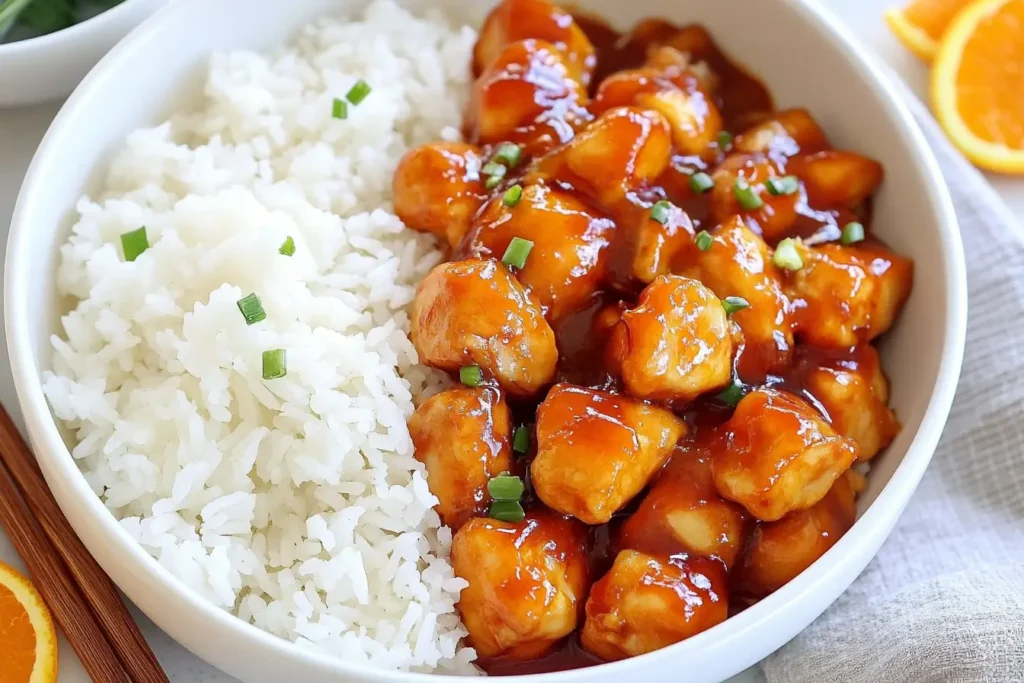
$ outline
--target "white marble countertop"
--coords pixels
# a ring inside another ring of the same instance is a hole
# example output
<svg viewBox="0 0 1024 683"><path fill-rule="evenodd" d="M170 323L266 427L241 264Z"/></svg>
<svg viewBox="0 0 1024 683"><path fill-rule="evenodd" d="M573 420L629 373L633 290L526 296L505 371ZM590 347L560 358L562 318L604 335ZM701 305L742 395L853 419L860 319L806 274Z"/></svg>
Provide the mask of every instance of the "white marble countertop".
<svg viewBox="0 0 1024 683"><path fill-rule="evenodd" d="M59 104L46 104L23 109L0 111L0 249L5 249L9 220L22 176L36 146L58 108ZM920 97L927 97L927 70L902 48L888 32L882 20L882 9L898 0L820 0L843 18L852 32L859 37L865 46L894 68ZM200 661L175 643L139 614L140 622L156 653L173 681L183 683L230 683L235 680ZM992 182L1016 216L1024 216L1024 178L989 176ZM0 348L0 400L20 426L21 420L12 383L6 348L4 343ZM84 683L89 680L67 643L62 642L60 683ZM0 560L17 563L17 558L5 537L0 532ZM757 673L749 672L730 683L751 683L764 679Z"/></svg>

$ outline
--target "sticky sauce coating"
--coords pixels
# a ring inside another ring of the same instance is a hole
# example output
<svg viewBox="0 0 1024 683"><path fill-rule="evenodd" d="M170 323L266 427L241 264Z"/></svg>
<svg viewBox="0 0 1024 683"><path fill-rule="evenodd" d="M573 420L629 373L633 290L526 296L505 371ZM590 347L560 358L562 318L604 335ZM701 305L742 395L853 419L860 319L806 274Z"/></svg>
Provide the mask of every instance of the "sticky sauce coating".
<svg viewBox="0 0 1024 683"><path fill-rule="evenodd" d="M408 228L434 234L450 256L422 281L412 306L412 339L422 363L449 372L456 384L420 404L409 424L441 517L454 530L452 561L456 574L469 582L457 606L482 669L492 674L525 674L589 666L670 646L711 627L781 587L828 551L855 522L857 495L866 483L854 467L880 455L900 430L876 342L893 326L912 288L913 264L873 236L871 202L885 178L882 165L851 150L835 149L809 110L776 110L765 85L725 56L704 28L646 19L624 34L544 0L504 0L483 24L471 67L476 80L464 120L465 143L433 143L406 154L394 178L395 209Z"/></svg>

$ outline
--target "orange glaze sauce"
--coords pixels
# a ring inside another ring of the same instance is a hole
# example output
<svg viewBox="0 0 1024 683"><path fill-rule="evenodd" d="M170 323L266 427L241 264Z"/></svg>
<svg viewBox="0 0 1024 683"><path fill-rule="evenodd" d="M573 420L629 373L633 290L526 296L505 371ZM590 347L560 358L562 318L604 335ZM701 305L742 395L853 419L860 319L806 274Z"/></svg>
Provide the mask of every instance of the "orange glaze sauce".
<svg viewBox="0 0 1024 683"><path fill-rule="evenodd" d="M679 27L659 19L644 20L626 34L620 34L599 19L574 11L572 16L596 48L597 66L589 85L591 92L611 73L644 65L651 44L666 44L691 54L694 61L704 61L719 80L715 103L722 113L726 130L736 134L767 119L774 110L773 100L763 83L727 58L701 26ZM640 288L634 291L598 292L576 312L560 318L553 325L559 347L559 369L555 381L614 391L619 390L618 381L608 373L604 355L608 336L617 319L615 309L633 305ZM676 156L672 162L678 174L655 187L645 188L641 200L654 201L666 197L687 214L696 231L715 227L709 216L709 195L673 191L672 183L685 187L693 170L712 172L717 164L693 157ZM480 660L476 663L490 675L519 675L559 671L601 664L601 660L581 649L577 631L547 655L531 661ZM845 351L823 350L797 344L794 359L781 374L747 380L746 388L768 384L804 397L821 410L821 404L803 387L802 376L819 362L858 363L854 350ZM837 240L841 226L853 219L869 225L870 203L851 211L824 211L811 208L802 196L796 209L800 217L793 232L810 242ZM642 492L607 524L590 527L591 578L596 581L609 569L617 551L616 542L619 527L633 512L646 492ZM722 423L732 414L732 408L715 396L704 396L678 410L691 429L691 435ZM540 505L529 482L529 465L535 452L517 458L512 472L523 477L528 486L522 502L527 509ZM509 399L515 424L534 424L538 402ZM486 159L498 141L483 139ZM474 123L466 120L464 130L473 138ZM614 255L610 264L612 282L616 280ZM523 153L533 156L535 152L527 146ZM571 185L561 183L563 190L572 191ZM522 131L533 137L536 131ZM765 235L770 244L778 242ZM582 616L583 599L579 605Z"/></svg>
<svg viewBox="0 0 1024 683"><path fill-rule="evenodd" d="M602 356L608 332L617 319L603 320L615 307L633 303L632 296L620 300L611 293L599 293L577 312L564 317L554 324L560 352L559 372L556 380L599 389L617 389L617 381L606 371ZM771 95L758 80L728 60L701 27L691 27L673 41L683 50L692 51L696 59L704 60L722 80L717 103L731 128L759 120L774 110ZM678 34L678 27L659 20L647 20L625 35L619 34L599 19L574 12L574 17L597 49L597 68L590 88L599 84L604 77L619 70L636 68L644 64L649 44ZM489 675L521 675L567 670L600 664L601 660L583 650L575 633L547 656L528 662L498 660L478 663ZM591 528L591 576L595 581L609 569L617 551L614 542L618 529L642 498L642 493L607 524ZM701 398L682 412L690 426L715 425L728 418L732 408L713 398ZM677 204L692 218L697 230L706 222L708 200L706 195L684 197ZM526 506L537 504L528 479L532 452L516 464L515 471L527 480L527 492L523 499ZM532 423L537 404L512 404L516 422ZM675 162L687 167L693 160L678 158Z"/></svg>

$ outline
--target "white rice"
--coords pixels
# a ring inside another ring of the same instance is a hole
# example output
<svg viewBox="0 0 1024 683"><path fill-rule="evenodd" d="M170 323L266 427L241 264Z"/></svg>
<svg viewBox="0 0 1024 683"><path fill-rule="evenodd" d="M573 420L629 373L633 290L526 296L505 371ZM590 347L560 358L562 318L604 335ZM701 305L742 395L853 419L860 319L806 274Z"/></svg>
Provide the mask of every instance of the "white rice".
<svg viewBox="0 0 1024 683"><path fill-rule="evenodd" d="M437 14L415 17L389 0L376 0L360 17L338 17L305 27L290 48L268 56L242 51L212 56L201 105L157 127L133 131L111 165L103 191L80 201L72 234L61 250L58 289L74 301L54 344L53 371L45 374L45 390L55 413L72 434L73 454L91 485L128 532L170 572L207 600L272 633L343 658L385 669L473 673L473 650L459 646L464 630L453 607L465 582L455 577L447 558L452 532L441 526L405 424L417 401L444 381L420 366L406 331L416 282L442 259L432 239L407 230L391 212L391 176L405 150L439 137L456 138L475 33ZM343 120L332 118L332 105L361 77L373 92ZM133 262L123 260L119 236L144 224L151 247ZM279 380L262 380L262 351L286 349L288 375ZM261 297L267 320L247 327L235 302L252 291ZM277 251L289 235L298 247L291 258Z"/></svg>

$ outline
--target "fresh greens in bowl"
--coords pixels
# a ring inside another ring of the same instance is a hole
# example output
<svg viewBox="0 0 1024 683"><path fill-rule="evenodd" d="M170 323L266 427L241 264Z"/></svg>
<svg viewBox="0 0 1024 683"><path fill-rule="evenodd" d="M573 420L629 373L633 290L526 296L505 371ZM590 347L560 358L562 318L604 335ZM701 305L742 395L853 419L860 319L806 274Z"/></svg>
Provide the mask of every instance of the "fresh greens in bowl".
<svg viewBox="0 0 1024 683"><path fill-rule="evenodd" d="M124 0L0 0L0 40L6 41L17 40L59 31L118 4Z"/></svg>

